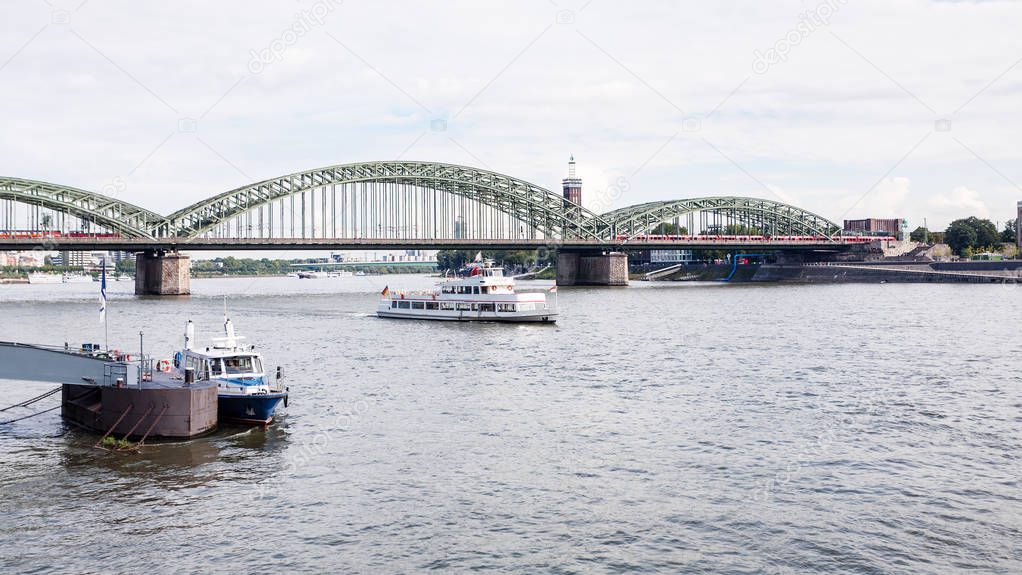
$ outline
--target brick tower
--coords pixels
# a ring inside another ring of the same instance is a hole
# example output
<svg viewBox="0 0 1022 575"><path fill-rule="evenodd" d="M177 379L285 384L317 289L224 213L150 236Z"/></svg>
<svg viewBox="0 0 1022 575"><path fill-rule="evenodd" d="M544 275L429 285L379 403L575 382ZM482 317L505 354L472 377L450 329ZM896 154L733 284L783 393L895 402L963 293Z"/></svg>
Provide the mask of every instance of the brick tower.
<svg viewBox="0 0 1022 575"><path fill-rule="evenodd" d="M562 180L563 199L580 206L582 202L582 180L576 176L576 171L575 160L571 154L568 165L568 177Z"/></svg>

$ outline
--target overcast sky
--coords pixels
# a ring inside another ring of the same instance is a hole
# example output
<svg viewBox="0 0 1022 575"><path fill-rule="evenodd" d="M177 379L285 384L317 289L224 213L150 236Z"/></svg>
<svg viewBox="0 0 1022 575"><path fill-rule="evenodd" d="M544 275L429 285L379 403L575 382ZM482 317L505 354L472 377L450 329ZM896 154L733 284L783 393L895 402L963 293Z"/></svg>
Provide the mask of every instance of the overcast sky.
<svg viewBox="0 0 1022 575"><path fill-rule="evenodd" d="M903 217L941 229L953 218L977 214L1004 223L1022 197L1022 98L1022 4L1010 2L845 1L743 2L612 2L608 0L548 0L504 2L291 1L259 2L60 0L6 0L0 24L0 122L0 174L43 180L99 191L166 213L208 196L258 180L335 163L397 159L442 161L486 168L557 190L570 152L576 155L587 206L598 211L650 200L733 194L784 200L836 220L848 217Z"/></svg>

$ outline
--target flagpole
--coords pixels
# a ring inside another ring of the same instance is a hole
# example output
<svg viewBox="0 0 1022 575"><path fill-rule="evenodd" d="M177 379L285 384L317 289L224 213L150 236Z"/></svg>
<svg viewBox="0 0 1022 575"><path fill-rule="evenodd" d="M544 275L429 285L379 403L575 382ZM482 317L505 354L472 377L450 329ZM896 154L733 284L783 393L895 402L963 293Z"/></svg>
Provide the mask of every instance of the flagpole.
<svg viewBox="0 0 1022 575"><path fill-rule="evenodd" d="M110 350L109 345L109 322L107 321L106 314L107 300L105 291L106 289L106 269L107 261L104 256L102 260L101 281L101 285L103 313L104 333L104 346L107 352Z"/></svg>

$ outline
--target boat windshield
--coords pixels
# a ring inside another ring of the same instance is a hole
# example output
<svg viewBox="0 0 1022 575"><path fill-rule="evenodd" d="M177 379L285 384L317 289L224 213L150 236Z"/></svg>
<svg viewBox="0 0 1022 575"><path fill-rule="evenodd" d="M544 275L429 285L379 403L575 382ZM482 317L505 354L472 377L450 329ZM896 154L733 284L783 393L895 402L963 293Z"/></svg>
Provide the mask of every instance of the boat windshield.
<svg viewBox="0 0 1022 575"><path fill-rule="evenodd" d="M231 375L242 374L261 373L261 364L258 358L251 356L237 356L235 357L228 357L223 360L226 374Z"/></svg>

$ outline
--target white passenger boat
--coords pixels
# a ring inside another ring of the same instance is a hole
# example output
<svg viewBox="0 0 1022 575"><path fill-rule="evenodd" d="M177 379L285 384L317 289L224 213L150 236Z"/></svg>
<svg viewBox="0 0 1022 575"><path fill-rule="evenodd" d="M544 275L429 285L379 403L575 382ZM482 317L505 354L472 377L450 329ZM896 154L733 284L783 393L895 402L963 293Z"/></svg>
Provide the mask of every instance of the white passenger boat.
<svg viewBox="0 0 1022 575"><path fill-rule="evenodd" d="M557 313L556 304L552 305L547 300L547 292L556 292L556 287L539 292L516 292L514 278L504 276L502 268L494 266L491 260L470 266L468 276L443 282L435 290L415 293L391 292L388 287L383 290L377 313L378 317L459 321L528 322L552 323L556 321Z"/></svg>
<svg viewBox="0 0 1022 575"><path fill-rule="evenodd" d="M63 283L63 278L61 275L49 273L38 273L32 273L28 275L28 280L29 284L58 284Z"/></svg>

